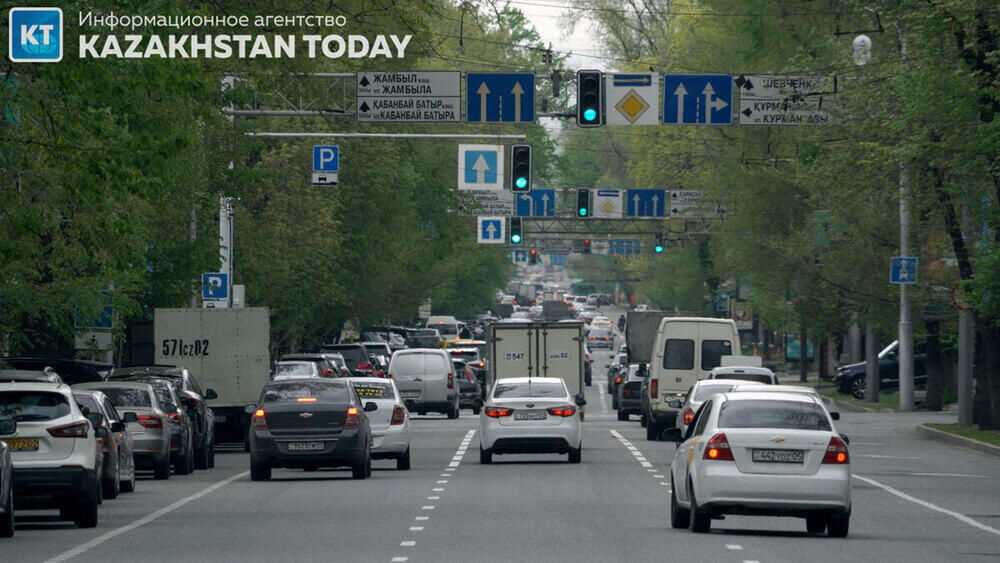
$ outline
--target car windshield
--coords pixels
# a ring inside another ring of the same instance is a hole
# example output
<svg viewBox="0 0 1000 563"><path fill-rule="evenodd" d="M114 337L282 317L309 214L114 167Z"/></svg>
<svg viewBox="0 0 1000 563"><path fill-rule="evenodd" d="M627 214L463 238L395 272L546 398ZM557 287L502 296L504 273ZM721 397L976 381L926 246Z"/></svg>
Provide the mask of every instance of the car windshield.
<svg viewBox="0 0 1000 563"><path fill-rule="evenodd" d="M565 386L561 383L551 382L529 382L506 383L497 383L493 396L495 398L513 399L520 398L543 398L566 397L567 393Z"/></svg>
<svg viewBox="0 0 1000 563"><path fill-rule="evenodd" d="M140 389L114 388L109 388L100 389L116 407L151 407L151 399L148 392Z"/></svg>
<svg viewBox="0 0 1000 563"><path fill-rule="evenodd" d="M478 351L462 351L454 350L450 352L453 359L459 359L463 360L467 362L479 362L479 356Z"/></svg>
<svg viewBox="0 0 1000 563"><path fill-rule="evenodd" d="M349 345L351 346L337 347L331 347L324 349L326 350L337 353L343 356L349 367L353 367L360 363L366 362L367 358L361 346L359 345Z"/></svg>
<svg viewBox="0 0 1000 563"><path fill-rule="evenodd" d="M589 337L602 338L611 337L611 331L606 329L591 329L588 334Z"/></svg>
<svg viewBox="0 0 1000 563"><path fill-rule="evenodd" d="M690 401L703 402L707 400L712 394L723 393L730 391L734 385L727 384L725 385L700 385L694 392L693 397L688 398Z"/></svg>
<svg viewBox="0 0 1000 563"><path fill-rule="evenodd" d="M729 379L768 384L772 384L772 377L767 374L741 373L722 373L717 374L716 378L721 379Z"/></svg>
<svg viewBox="0 0 1000 563"><path fill-rule="evenodd" d="M271 383L266 386L262 398L262 403L281 403L296 402L301 398L314 398L324 402L345 403L350 402L350 393L346 383L339 383L334 380L325 380L307 381Z"/></svg>
<svg viewBox="0 0 1000 563"><path fill-rule="evenodd" d="M395 397L391 383L369 382L359 383L355 382L354 387L358 394L363 399L369 398L372 399L394 399Z"/></svg>
<svg viewBox="0 0 1000 563"><path fill-rule="evenodd" d="M60 418L70 414L71 408L65 396L59 393L54 393L38 391L6 391L0 393L0 419L11 419L17 421L45 421Z"/></svg>
<svg viewBox="0 0 1000 563"><path fill-rule="evenodd" d="M801 401L762 400L733 400L723 403L719 416L719 428L799 429L804 430L830 431L831 427L825 411L818 404Z"/></svg>
<svg viewBox="0 0 1000 563"><path fill-rule="evenodd" d="M280 362L276 364L275 372L275 376L310 376L314 375L314 368L312 363L304 362Z"/></svg>

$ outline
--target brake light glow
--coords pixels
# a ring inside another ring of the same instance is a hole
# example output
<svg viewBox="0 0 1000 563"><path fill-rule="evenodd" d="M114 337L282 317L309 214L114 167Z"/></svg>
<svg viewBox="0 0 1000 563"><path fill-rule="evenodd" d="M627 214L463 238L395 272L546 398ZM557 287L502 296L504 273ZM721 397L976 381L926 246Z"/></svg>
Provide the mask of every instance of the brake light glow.
<svg viewBox="0 0 1000 563"><path fill-rule="evenodd" d="M267 422L265 417L265 413L264 409L257 409L254 414L253 419L253 428L257 430L262 430L269 431L269 426Z"/></svg>
<svg viewBox="0 0 1000 563"><path fill-rule="evenodd" d="M650 399L658 399L658 379L655 378L650 380L649 388L650 392Z"/></svg>
<svg viewBox="0 0 1000 563"><path fill-rule="evenodd" d="M683 412L683 420L685 425L689 425L693 419L695 413L688 406Z"/></svg>
<svg viewBox="0 0 1000 563"><path fill-rule="evenodd" d="M454 376L452 373L448 373L448 376L447 389L453 389L454 387Z"/></svg>
<svg viewBox="0 0 1000 563"><path fill-rule="evenodd" d="M551 416L569 417L574 415L576 411L574 407L569 405L552 407L547 409L547 411Z"/></svg>
<svg viewBox="0 0 1000 563"><path fill-rule="evenodd" d="M399 405L395 405L390 423L390 425L400 425L404 423L405 419L405 412L402 406Z"/></svg>
<svg viewBox="0 0 1000 563"><path fill-rule="evenodd" d="M822 461L823 464L849 464L849 455L847 446L842 439L834 435L830 440L826 453Z"/></svg>
<svg viewBox="0 0 1000 563"><path fill-rule="evenodd" d="M182 423L183 419L183 415L179 412L176 412L168 414L168 419L173 423L178 424Z"/></svg>
<svg viewBox="0 0 1000 563"><path fill-rule="evenodd" d="M371 371L372 369L372 364L368 362L365 362L357 364L357 370L360 371Z"/></svg>
<svg viewBox="0 0 1000 563"><path fill-rule="evenodd" d="M621 377L617 377L615 381L616 384L620 384L622 382L622 378Z"/></svg>
<svg viewBox="0 0 1000 563"><path fill-rule="evenodd" d="M484 410L485 414L490 417L494 418L498 418L502 417L509 416L513 413L513 409L502 407L491 406L487 406Z"/></svg>
<svg viewBox="0 0 1000 563"><path fill-rule="evenodd" d="M47 429L48 433L53 437L58 438L86 438L91 424L87 421L81 421L79 422L53 427Z"/></svg>
<svg viewBox="0 0 1000 563"><path fill-rule="evenodd" d="M734 459L725 433L717 433L708 440L705 447L705 451L703 455L703 459L710 460L719 460L734 461Z"/></svg>
<svg viewBox="0 0 1000 563"><path fill-rule="evenodd" d="M314 403L318 400L314 397L299 397L301 398L297 398L297 402L302 403Z"/></svg>
<svg viewBox="0 0 1000 563"><path fill-rule="evenodd" d="M347 410L344 425L344 429L354 429L358 428L359 422L359 412L357 408L353 406L349 406Z"/></svg>
<svg viewBox="0 0 1000 563"><path fill-rule="evenodd" d="M141 414L137 416L137 422L145 428L149 428L154 429L163 427L161 417L154 415L143 415Z"/></svg>

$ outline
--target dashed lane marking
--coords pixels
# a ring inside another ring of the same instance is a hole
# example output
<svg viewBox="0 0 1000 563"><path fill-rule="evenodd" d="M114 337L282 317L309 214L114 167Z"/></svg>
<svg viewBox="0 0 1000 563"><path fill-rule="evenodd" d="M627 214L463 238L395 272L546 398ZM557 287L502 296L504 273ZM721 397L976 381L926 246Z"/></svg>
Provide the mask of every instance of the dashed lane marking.
<svg viewBox="0 0 1000 563"><path fill-rule="evenodd" d="M741 550L743 549L741 545L735 544L727 544L726 547L730 550Z"/></svg>
<svg viewBox="0 0 1000 563"><path fill-rule="evenodd" d="M984 524L960 513L949 510L929 502L912 496L874 480L853 473L853 477L871 485L878 487L903 499L947 515L952 517L968 525L993 534L1000 535L1000 530Z"/></svg>
<svg viewBox="0 0 1000 563"><path fill-rule="evenodd" d="M400 546L404 547L408 547L415 546L416 542L411 540L409 541L404 541L400 542Z"/></svg>

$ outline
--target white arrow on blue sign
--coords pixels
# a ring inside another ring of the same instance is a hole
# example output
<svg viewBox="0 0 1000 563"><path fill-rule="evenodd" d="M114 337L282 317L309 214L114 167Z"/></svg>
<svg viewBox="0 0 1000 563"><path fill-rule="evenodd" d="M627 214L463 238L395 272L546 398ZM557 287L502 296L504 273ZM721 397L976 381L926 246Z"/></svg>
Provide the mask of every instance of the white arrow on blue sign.
<svg viewBox="0 0 1000 563"><path fill-rule="evenodd" d="M529 123L535 121L534 99L535 85L535 75L530 73L493 74L477 73L468 73L467 78L467 123L482 122Z"/></svg>
<svg viewBox="0 0 1000 563"><path fill-rule="evenodd" d="M660 189L630 189L626 191L626 216L633 217L664 217L666 214L666 190Z"/></svg>
<svg viewBox="0 0 1000 563"><path fill-rule="evenodd" d="M916 283L918 278L917 271L918 259L915 257L903 257L897 256L891 258L890 275L890 282L899 284L910 283Z"/></svg>
<svg viewBox="0 0 1000 563"><path fill-rule="evenodd" d="M228 293L229 287L227 273L212 272L214 273L203 273L202 280L203 299L210 300L223 300L228 299Z"/></svg>
<svg viewBox="0 0 1000 563"><path fill-rule="evenodd" d="M527 262L527 251L523 250L517 250L513 252L513 261L516 263L523 263Z"/></svg>
<svg viewBox="0 0 1000 563"><path fill-rule="evenodd" d="M505 220L504 216L478 216L477 242L483 244L501 244L504 242Z"/></svg>
<svg viewBox="0 0 1000 563"><path fill-rule="evenodd" d="M313 171L318 172L339 172L339 146L313 146Z"/></svg>
<svg viewBox="0 0 1000 563"><path fill-rule="evenodd" d="M518 194L516 212L517 216L542 217L555 215L555 189L535 189L530 192Z"/></svg>
<svg viewBox="0 0 1000 563"><path fill-rule="evenodd" d="M502 145L458 145L458 160L459 164L458 177L458 188L462 190L484 189L497 190L502 190L504 149Z"/></svg>
<svg viewBox="0 0 1000 563"><path fill-rule="evenodd" d="M733 80L731 75L685 74L663 74L664 96L663 124L728 125L732 123L733 100L732 88Z"/></svg>

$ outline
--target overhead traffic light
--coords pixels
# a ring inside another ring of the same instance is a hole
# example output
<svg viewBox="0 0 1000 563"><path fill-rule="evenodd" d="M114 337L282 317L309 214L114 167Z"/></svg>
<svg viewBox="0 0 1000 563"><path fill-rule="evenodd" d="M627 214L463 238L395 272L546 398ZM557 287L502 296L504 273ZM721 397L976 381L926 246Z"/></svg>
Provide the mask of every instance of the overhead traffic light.
<svg viewBox="0 0 1000 563"><path fill-rule="evenodd" d="M664 244L664 237L662 233L656 233L655 236L654 248L653 249L655 254L659 254L663 252L665 247Z"/></svg>
<svg viewBox="0 0 1000 563"><path fill-rule="evenodd" d="M522 241L522 219L519 217L510 217L509 240L510 244L520 244Z"/></svg>
<svg viewBox="0 0 1000 563"><path fill-rule="evenodd" d="M583 240L583 254L591 254L591 241L589 238Z"/></svg>
<svg viewBox="0 0 1000 563"><path fill-rule="evenodd" d="M603 83L602 72L598 70L579 70L577 74L577 124L581 127L598 127L603 125L605 121L603 107Z"/></svg>
<svg viewBox="0 0 1000 563"><path fill-rule="evenodd" d="M577 201L578 217L587 217L591 215L590 205L590 190L586 188L581 188L577 190Z"/></svg>
<svg viewBox="0 0 1000 563"><path fill-rule="evenodd" d="M537 265L539 262L539 256L537 250L533 249L532 249L529 254L529 265Z"/></svg>
<svg viewBox="0 0 1000 563"><path fill-rule="evenodd" d="M532 153L531 146L526 144L517 144L511 146L511 184L510 188L512 192L527 192L531 190L531 161Z"/></svg>

